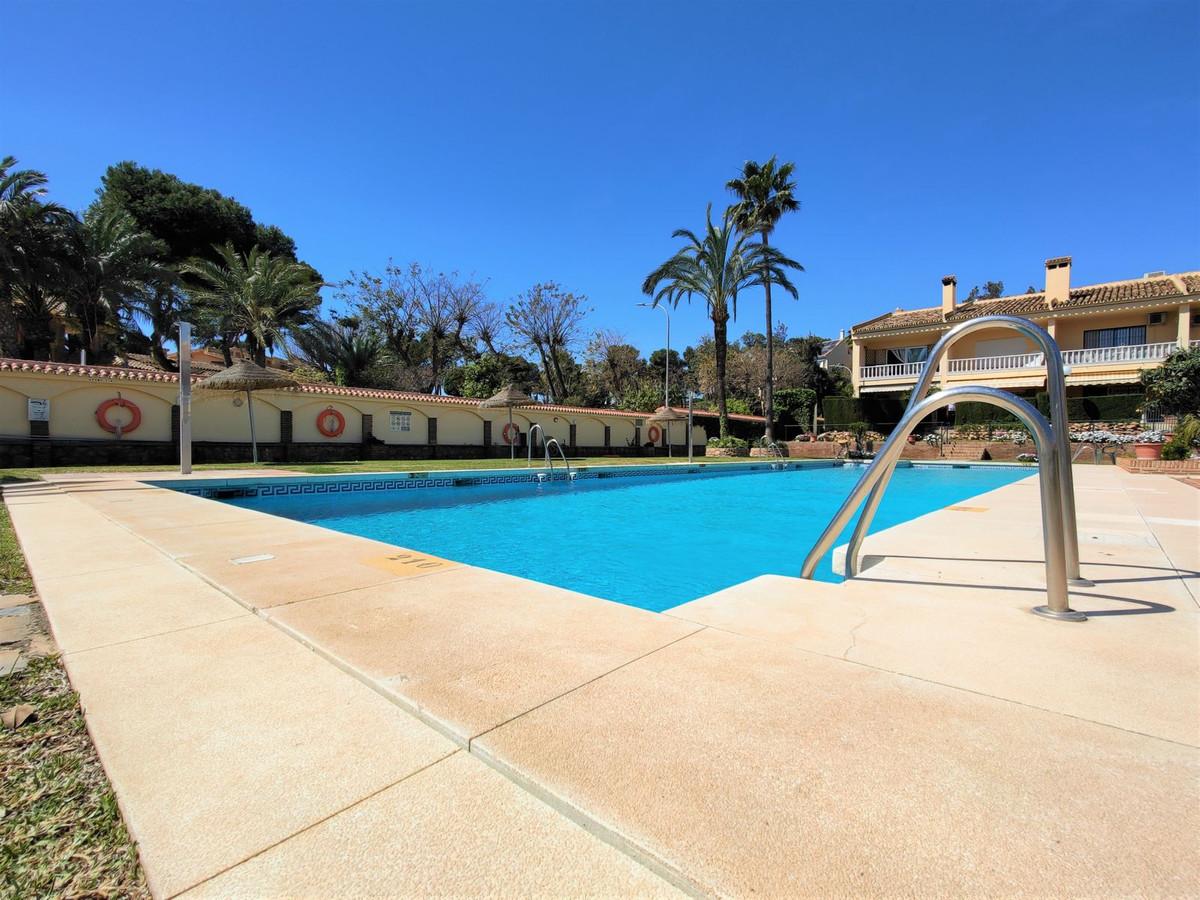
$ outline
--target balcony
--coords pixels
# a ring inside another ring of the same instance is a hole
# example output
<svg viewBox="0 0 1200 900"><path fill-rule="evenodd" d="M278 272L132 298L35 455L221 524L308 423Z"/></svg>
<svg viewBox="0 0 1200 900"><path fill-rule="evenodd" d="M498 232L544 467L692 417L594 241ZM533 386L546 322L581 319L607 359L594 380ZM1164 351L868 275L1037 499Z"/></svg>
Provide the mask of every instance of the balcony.
<svg viewBox="0 0 1200 900"><path fill-rule="evenodd" d="M1180 347L1175 341L1160 343L1060 351L1064 367L1116 364L1143 364L1161 361ZM948 361L950 375L1045 369L1044 355L1039 352L1022 354L984 357L953 358ZM861 368L860 373L862 382L901 379L916 381L927 363L914 362L867 366ZM1190 341L1192 347L1200 346L1200 341Z"/></svg>

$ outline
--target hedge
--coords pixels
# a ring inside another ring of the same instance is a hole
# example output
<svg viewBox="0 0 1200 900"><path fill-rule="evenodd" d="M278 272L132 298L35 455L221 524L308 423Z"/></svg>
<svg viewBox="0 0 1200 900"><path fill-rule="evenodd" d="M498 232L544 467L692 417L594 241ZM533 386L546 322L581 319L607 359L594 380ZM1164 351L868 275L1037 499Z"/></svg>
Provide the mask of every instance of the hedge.
<svg viewBox="0 0 1200 900"><path fill-rule="evenodd" d="M1137 420L1140 416L1139 409L1146 399L1139 393L1102 396L1067 398L1068 421L1115 422ZM997 407L987 404L972 402L956 404L955 413L955 425L1011 423L1017 421L1015 416ZM1049 401L1048 392L1037 393L1034 404L1043 415L1049 417Z"/></svg>

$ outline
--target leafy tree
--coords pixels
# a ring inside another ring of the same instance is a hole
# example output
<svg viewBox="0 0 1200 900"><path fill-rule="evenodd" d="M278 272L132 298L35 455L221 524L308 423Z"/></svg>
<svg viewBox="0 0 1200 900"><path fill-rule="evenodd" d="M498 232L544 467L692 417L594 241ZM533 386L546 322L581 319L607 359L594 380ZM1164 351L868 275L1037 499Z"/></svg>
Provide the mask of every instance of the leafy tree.
<svg viewBox="0 0 1200 900"><path fill-rule="evenodd" d="M164 245L160 257L163 263L178 270L194 258L222 264L221 248L228 244L243 255L256 246L273 258L297 262L295 241L276 226L257 223L247 207L215 190L184 181L175 175L127 161L110 166L103 176L92 212L122 211L131 217L138 229L158 239ZM188 311L187 274L181 281L161 284L140 308L138 318L150 326L150 351L164 368L175 368L163 349L178 320L186 315L206 318L204 311ZM321 283L321 274L305 263L300 264L313 284Z"/></svg>
<svg viewBox="0 0 1200 900"><path fill-rule="evenodd" d="M603 399L603 405L610 405L619 401L635 384L645 371L646 365L637 348L628 343L624 336L612 331L596 331L585 350L585 372Z"/></svg>
<svg viewBox="0 0 1200 900"><path fill-rule="evenodd" d="M1170 415L1185 415L1200 412L1200 348L1179 349L1164 360L1158 368L1142 370L1140 376L1148 400L1158 403L1162 413Z"/></svg>
<svg viewBox="0 0 1200 900"><path fill-rule="evenodd" d="M539 370L537 366L522 357L488 352L455 370L452 378L448 377L446 383L448 392L452 387L457 395L478 399L486 399L511 382L524 391L530 392L539 381Z"/></svg>
<svg viewBox="0 0 1200 900"><path fill-rule="evenodd" d="M966 297L966 302L972 302L976 300L980 300L995 299L1003 296L1004 288L1004 281L988 281L981 285L973 286Z"/></svg>
<svg viewBox="0 0 1200 900"><path fill-rule="evenodd" d="M764 248L769 244L769 237L784 214L798 210L801 203L794 197L795 183L791 180L795 165L790 162L779 164L774 156L764 163L746 161L740 177L730 180L726 186L738 199L733 209L735 222L742 231L757 233ZM769 270L763 279L765 297L766 335L766 356L764 394L765 436L768 442L773 440L773 403L774 365L771 284L771 278ZM795 269L802 271L802 267L797 264Z"/></svg>
<svg viewBox="0 0 1200 900"><path fill-rule="evenodd" d="M340 285L340 299L362 319L363 326L381 333L388 352L389 386L429 393L448 390L444 379L461 363L478 355L480 342L494 346L497 334L494 309L487 301L481 284L453 273L430 272L416 262L401 267L390 261L381 274L354 273Z"/></svg>
<svg viewBox="0 0 1200 900"><path fill-rule="evenodd" d="M653 303L669 302L677 306L680 300L698 295L704 298L714 332L717 399L721 438L728 436L726 374L727 330L730 317L735 315L738 293L747 288L765 284L768 279L796 297L798 292L785 273L786 268L798 269L800 265L765 243L752 244L733 222L733 211L727 209L720 223L714 225L710 203L706 216L706 227L702 237L687 229L678 229L672 236L685 239L685 246L647 276L642 285L643 293L653 297Z"/></svg>
<svg viewBox="0 0 1200 900"><path fill-rule="evenodd" d="M300 263L271 255L255 247L243 255L228 243L219 249L220 263L198 257L183 265L182 272L195 278L197 285L188 289L192 299L205 313L205 327L223 339L227 365L231 363L229 348L236 342L244 338L247 350L256 363L265 366L267 353L283 343L290 332L311 323L314 312L321 301L308 270Z"/></svg>
<svg viewBox="0 0 1200 900"><path fill-rule="evenodd" d="M587 298L567 291L553 281L535 285L512 301L505 317L505 321L522 346L536 353L541 362L550 401L563 401L570 393L570 385L563 364L572 360L570 349L578 339L582 323L590 309L586 308Z"/></svg>
<svg viewBox="0 0 1200 900"><path fill-rule="evenodd" d="M795 388L782 388L776 392L775 397L777 402L778 418L781 423L803 426L807 426L812 420L812 413L817 397L816 392L810 388L799 387Z"/></svg>

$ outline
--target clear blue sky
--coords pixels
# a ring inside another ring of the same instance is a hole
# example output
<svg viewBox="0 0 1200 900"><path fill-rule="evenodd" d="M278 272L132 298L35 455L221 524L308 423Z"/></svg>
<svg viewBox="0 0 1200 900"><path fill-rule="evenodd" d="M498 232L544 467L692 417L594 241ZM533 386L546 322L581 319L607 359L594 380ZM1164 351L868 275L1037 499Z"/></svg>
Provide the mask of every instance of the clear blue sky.
<svg viewBox="0 0 1200 900"><path fill-rule="evenodd" d="M51 175L54 198L77 209L89 203L106 165L128 158L228 193L296 238L301 254L328 277L413 259L487 279L492 297L503 301L536 281L555 280L592 298L594 326L619 329L647 351L661 344L662 315L637 308L641 278L674 249L673 228L701 226L706 203L727 204L723 185L745 159L777 155L796 162L803 210L780 225L775 241L804 264L799 300L776 303L792 333L830 333L893 307L936 304L941 274L957 272L961 286L998 277L1013 291L1042 285L1045 257L1073 254L1076 284L1200 266L1200 72L1194 55L1200 33L1200 2L1115 2L718 3L584 2L324 3L8 2L0 16L9 38L0 57L1 151ZM708 330L697 306L674 317L676 347ZM733 333L762 328L761 296L743 295Z"/></svg>

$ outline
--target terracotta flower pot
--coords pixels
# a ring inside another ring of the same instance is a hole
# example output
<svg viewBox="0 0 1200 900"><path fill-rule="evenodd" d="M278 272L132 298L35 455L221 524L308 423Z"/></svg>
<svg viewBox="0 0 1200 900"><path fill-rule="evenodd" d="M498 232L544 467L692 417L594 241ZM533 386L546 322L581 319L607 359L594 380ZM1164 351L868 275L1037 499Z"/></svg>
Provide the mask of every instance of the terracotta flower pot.
<svg viewBox="0 0 1200 900"><path fill-rule="evenodd" d="M1162 447L1162 443L1134 443L1134 449L1136 458L1140 459L1153 460L1161 459Z"/></svg>

